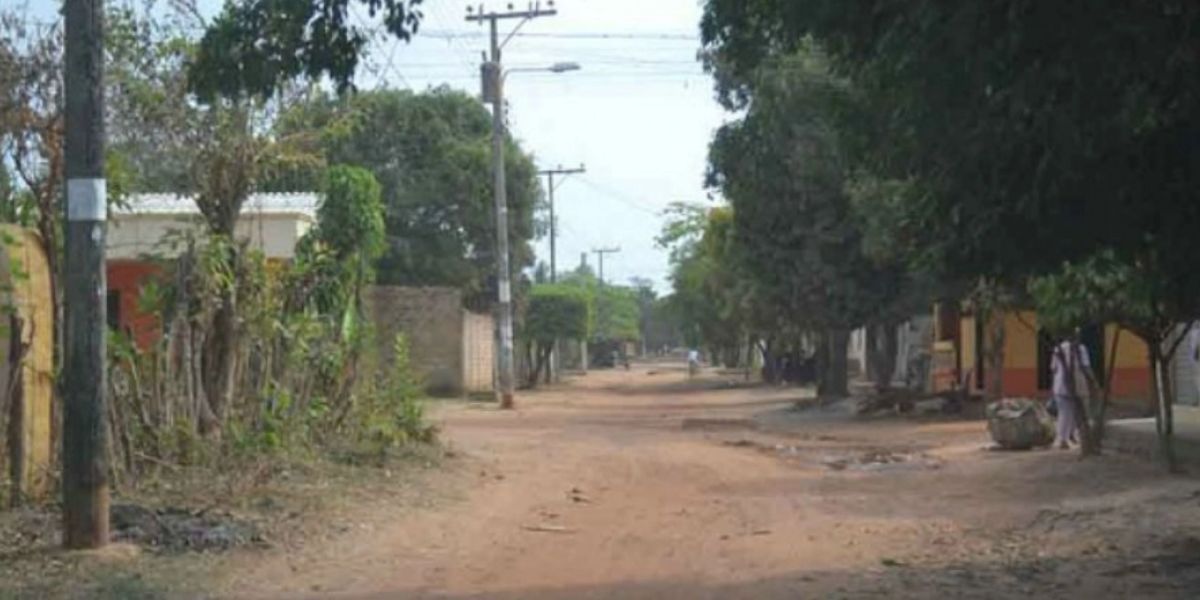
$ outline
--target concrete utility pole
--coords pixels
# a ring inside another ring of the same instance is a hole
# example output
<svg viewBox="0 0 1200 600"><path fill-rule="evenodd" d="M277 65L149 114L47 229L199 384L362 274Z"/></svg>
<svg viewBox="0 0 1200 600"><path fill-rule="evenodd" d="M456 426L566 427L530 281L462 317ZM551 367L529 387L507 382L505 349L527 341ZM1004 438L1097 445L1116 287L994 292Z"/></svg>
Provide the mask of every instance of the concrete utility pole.
<svg viewBox="0 0 1200 600"><path fill-rule="evenodd" d="M487 21L490 27L491 58L482 66L484 100L493 106L493 162L496 239L499 328L498 380L501 408L510 409L514 407L515 374L514 363L512 309L508 233L508 214L504 160L505 128L505 108L503 90L504 76L501 65L501 50L512 34L501 44L498 34L498 21L509 19L521 19L517 28L533 18L556 15L554 8L542 9L539 4L531 4L527 10L485 13L481 5L477 13L469 6L466 21L480 23Z"/></svg>
<svg viewBox="0 0 1200 600"><path fill-rule="evenodd" d="M581 165L577 168L564 169L561 165L557 169L540 170L538 174L547 176L548 180L547 190L549 206L550 228L550 279L553 284L557 281L556 254L556 247L557 225L555 214L554 192L556 188L555 175L561 175L568 176L572 174L581 174L586 172L585 166Z"/></svg>
<svg viewBox="0 0 1200 600"><path fill-rule="evenodd" d="M107 414L105 358L106 352L106 288L105 265L106 205L103 63L103 0L65 0L65 174L67 182L65 225L63 398L64 402L63 448L63 544L70 549L96 548L106 545L109 537L108 440L105 418Z"/></svg>

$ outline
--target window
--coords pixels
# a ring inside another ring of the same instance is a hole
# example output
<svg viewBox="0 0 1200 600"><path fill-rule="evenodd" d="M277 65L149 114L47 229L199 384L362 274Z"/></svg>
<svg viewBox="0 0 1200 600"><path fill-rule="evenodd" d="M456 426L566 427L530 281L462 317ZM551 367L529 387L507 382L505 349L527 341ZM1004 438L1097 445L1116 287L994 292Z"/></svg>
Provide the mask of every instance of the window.
<svg viewBox="0 0 1200 600"><path fill-rule="evenodd" d="M117 290L110 290L107 294L107 324L110 330L120 330L121 324L121 293Z"/></svg>

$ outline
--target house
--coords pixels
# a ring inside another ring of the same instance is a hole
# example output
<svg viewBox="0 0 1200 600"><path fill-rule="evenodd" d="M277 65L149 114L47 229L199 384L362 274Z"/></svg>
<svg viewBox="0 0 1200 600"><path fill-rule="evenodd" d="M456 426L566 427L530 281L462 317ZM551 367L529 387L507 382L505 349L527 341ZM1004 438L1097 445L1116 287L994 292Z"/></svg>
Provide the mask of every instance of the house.
<svg viewBox="0 0 1200 600"><path fill-rule="evenodd" d="M107 242L108 317L110 326L130 333L140 346L146 347L159 336L155 318L137 310L143 284L161 272L161 261L178 257L182 251L181 241L184 235L203 233L201 217L192 197L173 194L136 194L122 207L114 209L110 214ZM319 196L314 193L254 193L244 205L236 230L236 237L264 254L269 261L288 261L294 258L297 243L315 224Z"/></svg>
<svg viewBox="0 0 1200 600"><path fill-rule="evenodd" d="M935 308L934 387L940 391L954 386L963 387L973 393L983 393L991 378L987 344L996 322L979 318L971 309L956 310L943 304ZM1048 397L1052 383L1051 358L1055 341L1039 327L1036 311L1016 309L995 317L1003 320L1003 359L1000 378L1000 394L1010 397ZM1137 336L1112 324L1084 328L1081 332L1081 340L1089 351L1089 357L1097 375L1102 381L1106 380L1108 364L1115 340L1117 344L1112 376L1112 398L1116 401L1146 403L1153 396L1149 370L1149 352L1144 342Z"/></svg>
<svg viewBox="0 0 1200 600"><path fill-rule="evenodd" d="M913 316L895 326L896 352L891 386L919 390L928 388L929 376L928 372L933 338L933 325L931 317L926 314ZM867 378L868 351L867 346L869 337L865 328L861 328L852 332L848 345L848 358L850 371Z"/></svg>

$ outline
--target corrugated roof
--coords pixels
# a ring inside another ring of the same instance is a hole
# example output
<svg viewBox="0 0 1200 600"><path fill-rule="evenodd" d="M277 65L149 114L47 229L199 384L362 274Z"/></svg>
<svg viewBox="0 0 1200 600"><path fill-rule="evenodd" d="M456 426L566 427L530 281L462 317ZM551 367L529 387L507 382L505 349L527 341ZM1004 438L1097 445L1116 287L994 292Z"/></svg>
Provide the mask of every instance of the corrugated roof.
<svg viewBox="0 0 1200 600"><path fill-rule="evenodd" d="M243 206L242 213L283 214L300 214L314 219L320 199L319 194L311 192L289 192L285 193L253 193ZM130 195L126 206L113 209L114 215L176 215L197 214L198 210L191 195L147 193Z"/></svg>

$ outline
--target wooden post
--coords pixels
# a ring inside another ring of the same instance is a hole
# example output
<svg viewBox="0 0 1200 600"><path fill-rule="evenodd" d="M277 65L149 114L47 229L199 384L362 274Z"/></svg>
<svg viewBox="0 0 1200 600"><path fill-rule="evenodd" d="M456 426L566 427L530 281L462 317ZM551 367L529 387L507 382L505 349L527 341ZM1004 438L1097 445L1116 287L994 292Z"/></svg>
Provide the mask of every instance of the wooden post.
<svg viewBox="0 0 1200 600"><path fill-rule="evenodd" d="M65 170L67 189L65 233L63 394L64 404L63 449L63 493L64 545L71 549L98 548L108 543L109 530L108 447L105 358L106 298L105 259L106 184L104 176L103 0L65 0Z"/></svg>

